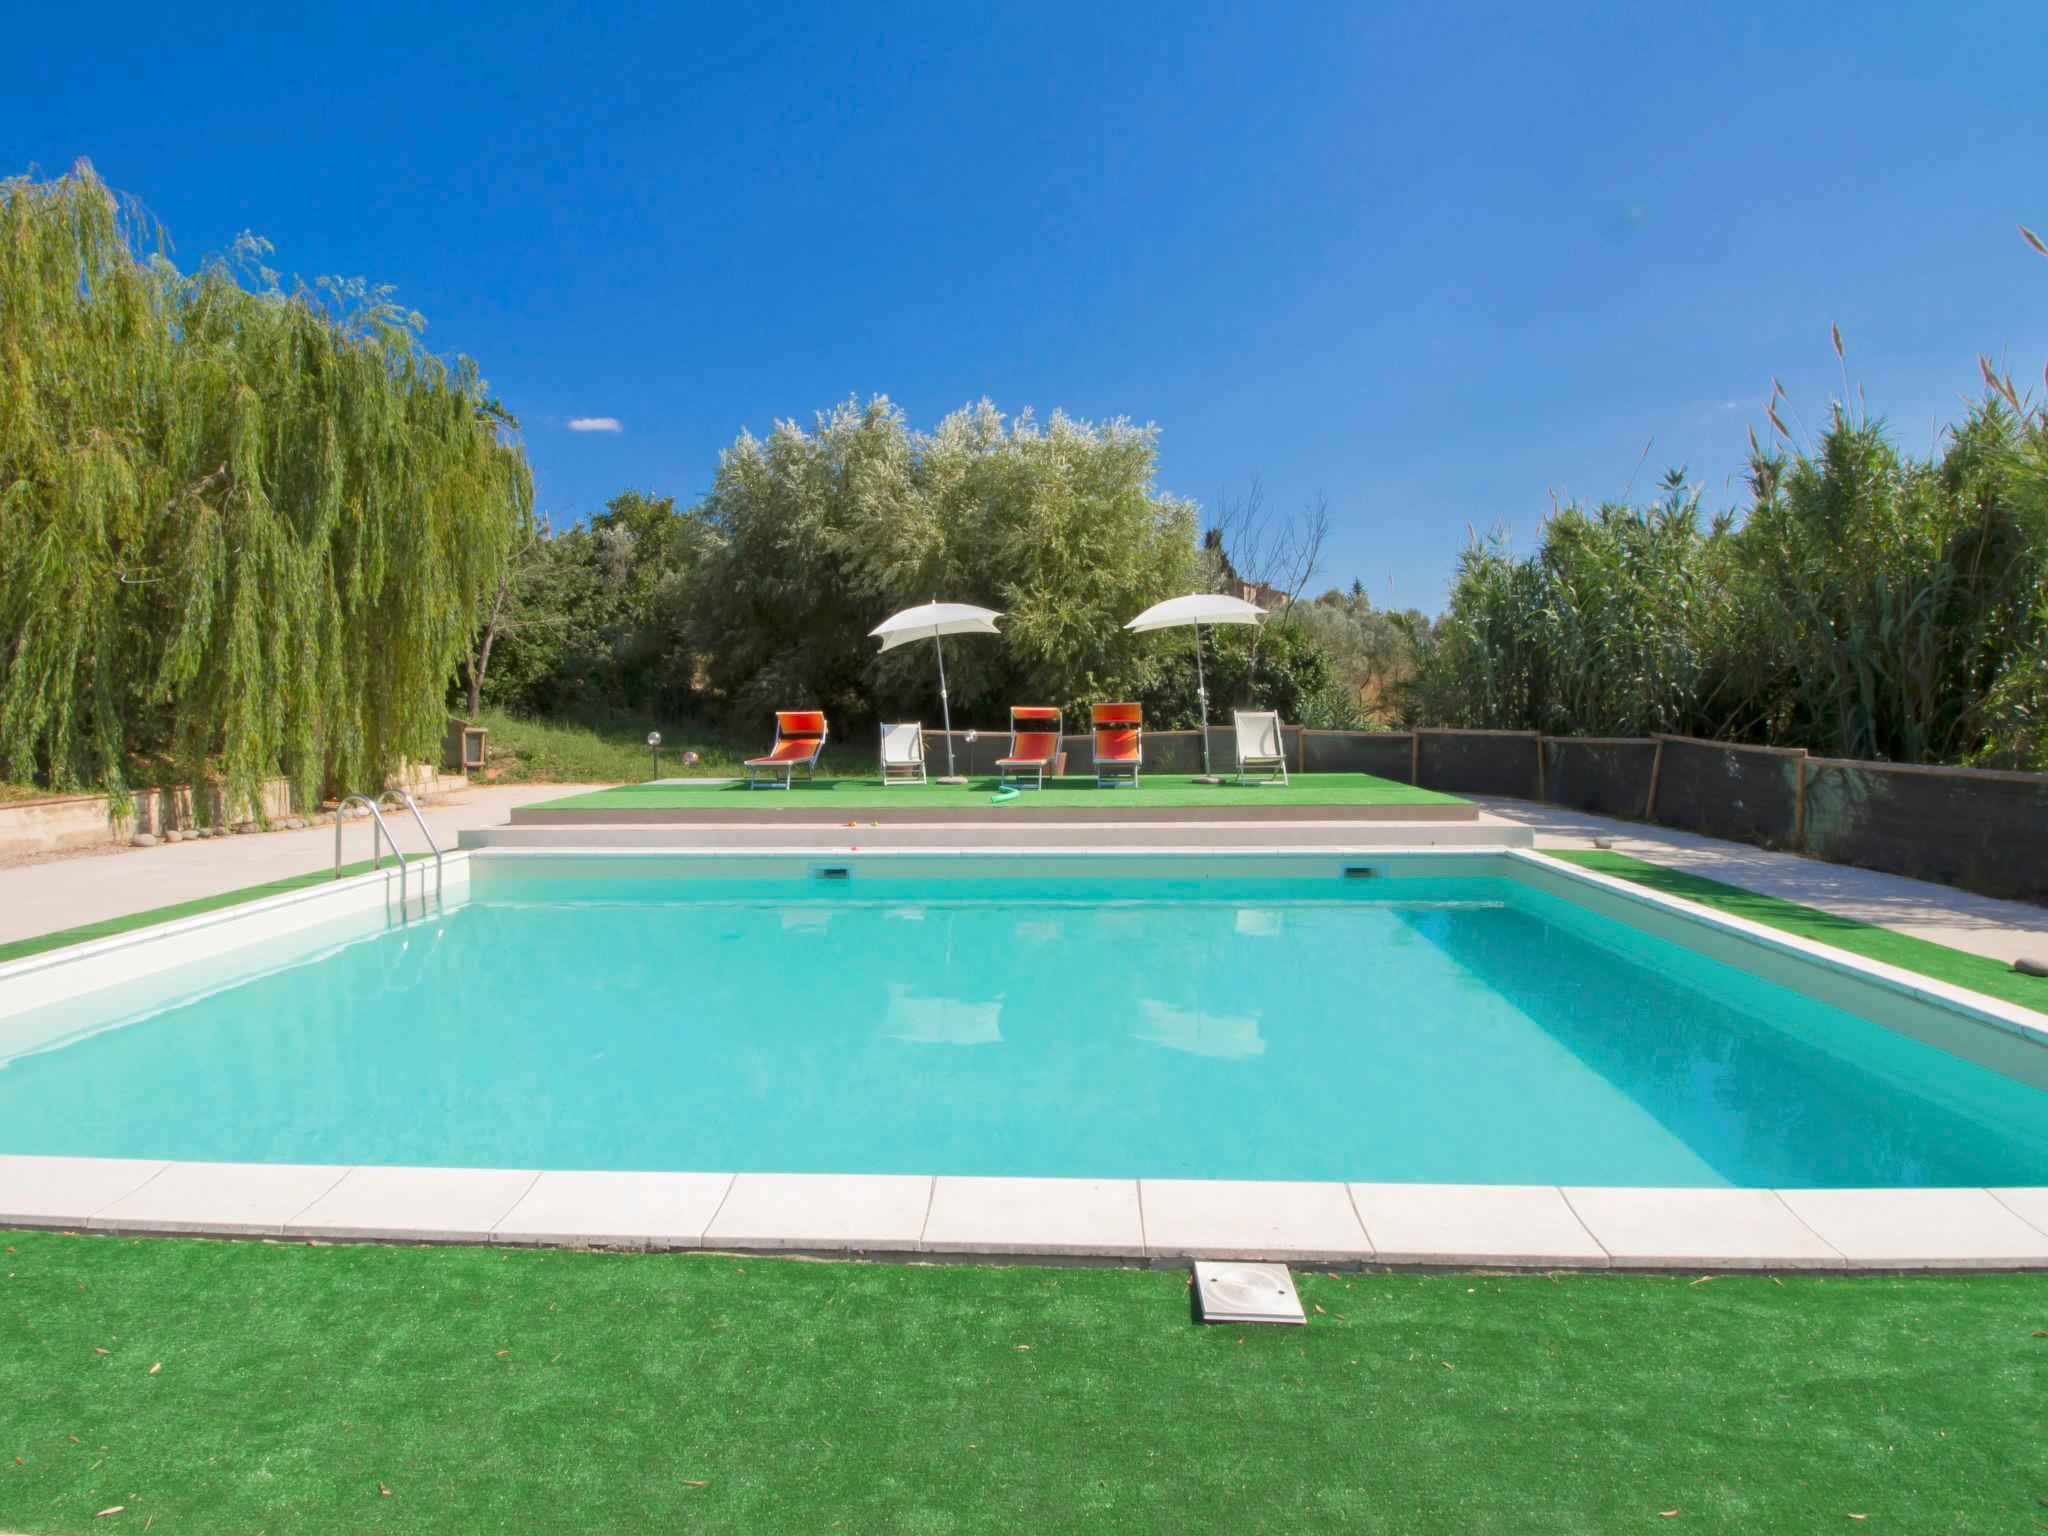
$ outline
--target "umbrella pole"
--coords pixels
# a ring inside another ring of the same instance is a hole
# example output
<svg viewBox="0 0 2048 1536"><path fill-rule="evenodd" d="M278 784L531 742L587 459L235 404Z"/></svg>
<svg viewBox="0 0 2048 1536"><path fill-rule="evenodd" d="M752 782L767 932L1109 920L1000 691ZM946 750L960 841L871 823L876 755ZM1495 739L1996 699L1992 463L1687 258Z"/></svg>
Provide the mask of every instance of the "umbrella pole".
<svg viewBox="0 0 2048 1536"><path fill-rule="evenodd" d="M956 777L950 723L950 710L944 668L942 638L935 633L934 638L937 653L939 680L948 759L947 770L949 778Z"/></svg>
<svg viewBox="0 0 2048 1536"><path fill-rule="evenodd" d="M1203 771L1204 778L1213 778L1210 762L1210 747L1207 723L1207 696L1205 676L1203 667L1201 641L1201 627L1198 623L1193 626L1194 631L1198 673L1198 695Z"/></svg>

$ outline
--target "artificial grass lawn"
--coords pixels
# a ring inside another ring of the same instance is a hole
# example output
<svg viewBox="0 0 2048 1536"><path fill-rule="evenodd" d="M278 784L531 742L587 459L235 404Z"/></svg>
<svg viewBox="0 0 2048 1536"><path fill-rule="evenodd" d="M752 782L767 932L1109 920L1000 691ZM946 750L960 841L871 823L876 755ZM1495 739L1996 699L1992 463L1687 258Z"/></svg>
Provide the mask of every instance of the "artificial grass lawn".
<svg viewBox="0 0 2048 1536"><path fill-rule="evenodd" d="M1608 850L1545 850L1545 855L1947 983L2048 1013L2048 979L2025 976L2002 962L1775 897L1754 892Z"/></svg>
<svg viewBox="0 0 2048 1536"><path fill-rule="evenodd" d="M105 938L152 925L169 922L332 881L338 877L331 867L306 874L281 878L253 886L0 944L0 964L59 948ZM372 871L373 861L362 861L344 866L339 877L343 878Z"/></svg>
<svg viewBox="0 0 2048 1536"><path fill-rule="evenodd" d="M1181 1272L942 1267L450 1248L311 1247L16 1233L0 1266L0 1530L454 1530L1007 1531L1842 1531L1863 1514L1871 1531L2030 1529L2048 1485L2039 1449L2048 1378L2048 1276L1720 1277L1302 1274L1307 1329L1193 1325Z"/></svg>
<svg viewBox="0 0 2048 1536"><path fill-rule="evenodd" d="M1193 775L1146 774L1137 789L1098 787L1092 774L1049 779L1044 790L1027 789L1003 805L1063 808L1119 806L1240 808L1259 804L1318 805L1410 805L1462 803L1460 797L1359 773L1295 774L1287 785L1239 784L1228 775L1220 785L1196 785ZM649 809L702 806L719 797L746 796L748 808L859 810L886 807L987 807L1000 782L993 776L973 778L967 785L911 784L884 786L872 774L863 777L823 778L790 789L748 789L744 783L705 782L674 785L627 785L544 802L533 809Z"/></svg>

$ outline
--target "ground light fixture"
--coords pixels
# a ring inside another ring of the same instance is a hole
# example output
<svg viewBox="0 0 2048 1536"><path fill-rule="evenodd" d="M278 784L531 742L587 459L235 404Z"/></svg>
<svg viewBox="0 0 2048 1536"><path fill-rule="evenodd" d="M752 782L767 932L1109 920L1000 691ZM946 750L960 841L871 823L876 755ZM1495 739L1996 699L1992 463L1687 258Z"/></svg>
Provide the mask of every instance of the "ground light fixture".
<svg viewBox="0 0 2048 1536"><path fill-rule="evenodd" d="M662 738L658 731L651 731L646 738L652 755L653 779L660 779L659 758L659 749Z"/></svg>
<svg viewBox="0 0 2048 1536"><path fill-rule="evenodd" d="M1287 1265L1280 1263L1237 1261L1197 1261L1194 1266L1194 1282L1198 1309L1202 1322L1243 1324L1260 1323L1304 1325L1306 1318Z"/></svg>

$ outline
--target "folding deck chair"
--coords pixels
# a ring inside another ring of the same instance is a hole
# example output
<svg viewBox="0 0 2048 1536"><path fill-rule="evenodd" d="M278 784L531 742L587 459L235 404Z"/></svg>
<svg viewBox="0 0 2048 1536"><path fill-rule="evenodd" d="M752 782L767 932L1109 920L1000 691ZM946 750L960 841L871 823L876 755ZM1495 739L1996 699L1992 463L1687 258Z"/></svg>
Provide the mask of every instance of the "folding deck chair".
<svg viewBox="0 0 2048 1536"><path fill-rule="evenodd" d="M1235 711L1234 718L1239 783L1251 782L1284 784L1288 783L1283 736L1278 711ZM1251 774L1259 774L1255 780L1247 777Z"/></svg>
<svg viewBox="0 0 2048 1536"><path fill-rule="evenodd" d="M884 724L880 725L880 768L882 784L927 783L926 750L921 724L914 723Z"/></svg>

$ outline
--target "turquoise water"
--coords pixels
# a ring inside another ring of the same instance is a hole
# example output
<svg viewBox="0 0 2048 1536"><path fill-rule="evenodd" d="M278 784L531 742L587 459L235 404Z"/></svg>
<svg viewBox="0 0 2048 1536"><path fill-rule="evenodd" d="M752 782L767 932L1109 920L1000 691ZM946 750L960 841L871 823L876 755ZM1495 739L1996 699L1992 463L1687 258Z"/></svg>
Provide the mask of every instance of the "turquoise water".
<svg viewBox="0 0 2048 1536"><path fill-rule="evenodd" d="M0 1151L227 1160L550 1167L1681 1185L2048 1184L2048 1095L1504 879L1018 882L568 880L490 877L467 905L172 1004L0 1068Z"/></svg>

